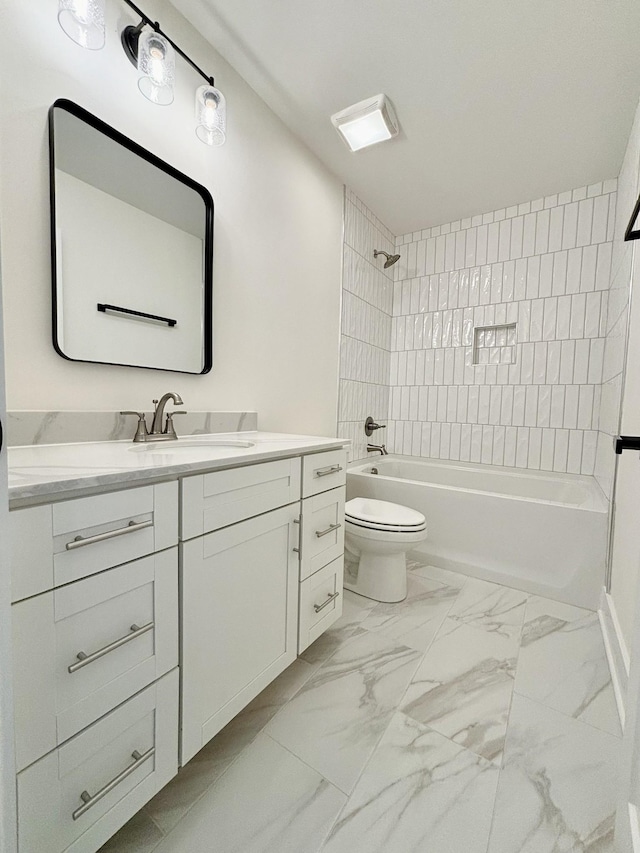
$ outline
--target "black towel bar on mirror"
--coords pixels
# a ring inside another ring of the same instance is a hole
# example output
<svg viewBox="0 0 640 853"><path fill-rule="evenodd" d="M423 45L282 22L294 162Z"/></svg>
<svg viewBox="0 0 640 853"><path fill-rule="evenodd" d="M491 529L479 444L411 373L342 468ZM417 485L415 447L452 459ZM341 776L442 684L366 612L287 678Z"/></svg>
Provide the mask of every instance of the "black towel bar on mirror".
<svg viewBox="0 0 640 853"><path fill-rule="evenodd" d="M109 304L99 303L97 305L97 310L105 313L108 311L112 311L145 319L149 319L165 323L170 327L175 327L177 324L177 320L161 316L113 305Z"/></svg>

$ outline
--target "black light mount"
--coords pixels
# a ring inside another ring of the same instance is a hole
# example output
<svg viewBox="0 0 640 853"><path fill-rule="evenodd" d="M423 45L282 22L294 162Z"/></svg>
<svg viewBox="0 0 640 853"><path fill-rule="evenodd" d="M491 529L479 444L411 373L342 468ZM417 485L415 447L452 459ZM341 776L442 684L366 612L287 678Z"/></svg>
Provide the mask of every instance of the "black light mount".
<svg viewBox="0 0 640 853"><path fill-rule="evenodd" d="M138 47L140 35L147 21L143 20L138 26L129 25L121 32L121 41L125 54L132 64L137 68L138 62Z"/></svg>
<svg viewBox="0 0 640 853"><path fill-rule="evenodd" d="M125 53L130 62L137 68L138 62L138 45L141 32L145 26L149 26L157 33L163 36L172 46L177 53L211 86L215 85L213 76L209 76L163 31L160 26L159 22L154 22L134 3L129 0L122 0L142 19L137 26L131 25L125 27L121 34L121 42Z"/></svg>

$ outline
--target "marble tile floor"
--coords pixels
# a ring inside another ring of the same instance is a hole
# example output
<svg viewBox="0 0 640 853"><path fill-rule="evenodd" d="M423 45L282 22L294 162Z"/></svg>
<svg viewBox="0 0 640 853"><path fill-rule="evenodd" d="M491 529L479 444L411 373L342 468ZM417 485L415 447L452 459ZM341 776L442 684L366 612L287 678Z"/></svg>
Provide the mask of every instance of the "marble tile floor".
<svg viewBox="0 0 640 853"><path fill-rule="evenodd" d="M613 853L614 802L621 733L597 614L411 561L408 599L399 605L385 605L345 592L343 617L201 751L172 782L101 849L105 853L384 853Z"/></svg>

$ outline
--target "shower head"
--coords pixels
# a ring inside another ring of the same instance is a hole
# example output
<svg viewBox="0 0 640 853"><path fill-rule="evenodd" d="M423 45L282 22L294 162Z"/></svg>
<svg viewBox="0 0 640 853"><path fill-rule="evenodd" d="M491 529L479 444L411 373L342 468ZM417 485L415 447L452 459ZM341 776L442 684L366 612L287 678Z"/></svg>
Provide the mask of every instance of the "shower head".
<svg viewBox="0 0 640 853"><path fill-rule="evenodd" d="M378 255L384 255L386 259L384 265L385 270L390 267L397 262L400 258L400 254L391 255L384 251L374 250L374 256L376 259Z"/></svg>

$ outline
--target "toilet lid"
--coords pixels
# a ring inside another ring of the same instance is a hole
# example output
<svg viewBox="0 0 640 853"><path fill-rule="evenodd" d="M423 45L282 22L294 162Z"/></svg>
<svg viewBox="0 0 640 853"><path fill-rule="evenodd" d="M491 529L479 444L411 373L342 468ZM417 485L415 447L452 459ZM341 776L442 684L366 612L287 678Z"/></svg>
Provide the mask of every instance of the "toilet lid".
<svg viewBox="0 0 640 853"><path fill-rule="evenodd" d="M423 514L410 508L390 502L365 498L355 498L348 501L345 506L345 516L347 520L359 525L381 530L408 531L418 531L424 529L426 525L426 520Z"/></svg>

